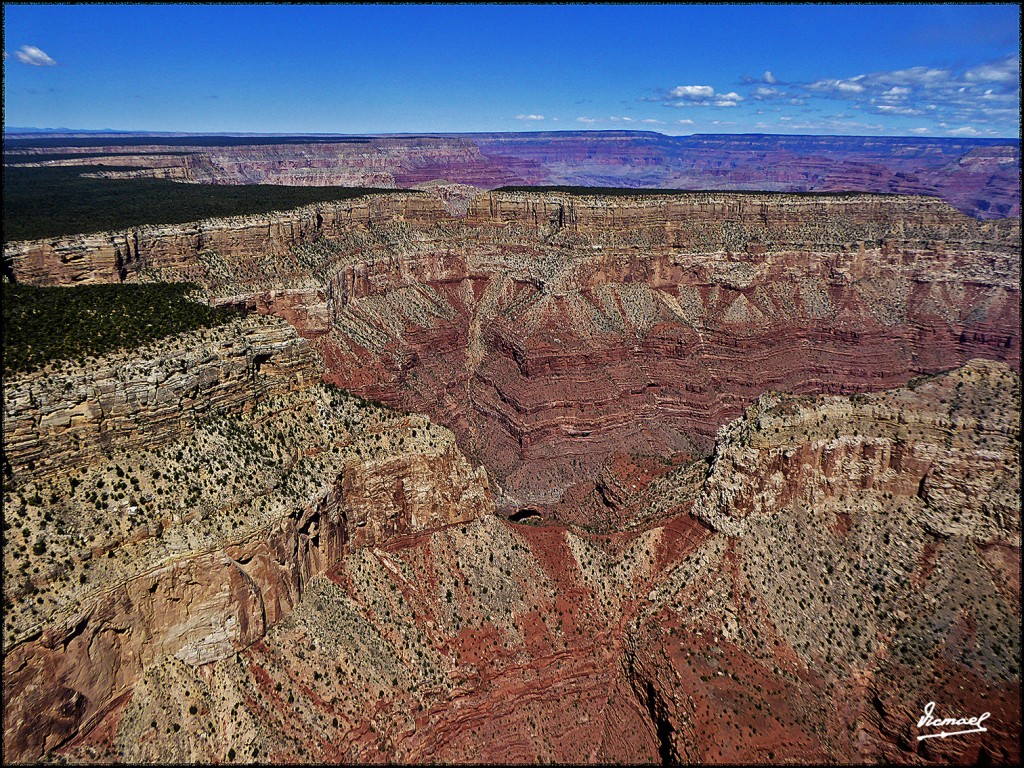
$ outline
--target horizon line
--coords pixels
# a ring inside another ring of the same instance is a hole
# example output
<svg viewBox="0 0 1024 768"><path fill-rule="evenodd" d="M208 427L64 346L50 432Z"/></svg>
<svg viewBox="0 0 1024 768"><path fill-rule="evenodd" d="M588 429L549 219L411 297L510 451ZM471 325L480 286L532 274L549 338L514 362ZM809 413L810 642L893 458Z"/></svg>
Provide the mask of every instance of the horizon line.
<svg viewBox="0 0 1024 768"><path fill-rule="evenodd" d="M112 129L13 127L3 126L3 136L65 136L88 135L176 137L236 137L240 138L313 137L365 138L506 135L575 134L585 133L650 135L668 138L687 138L699 136L734 136L809 137L962 141L1021 141L1021 136L943 136L888 134L777 133L769 132L697 132L686 134L666 134L659 131L646 129L573 129L514 131L431 131L415 132L407 131L367 133L305 132L186 131L133 129Z"/></svg>

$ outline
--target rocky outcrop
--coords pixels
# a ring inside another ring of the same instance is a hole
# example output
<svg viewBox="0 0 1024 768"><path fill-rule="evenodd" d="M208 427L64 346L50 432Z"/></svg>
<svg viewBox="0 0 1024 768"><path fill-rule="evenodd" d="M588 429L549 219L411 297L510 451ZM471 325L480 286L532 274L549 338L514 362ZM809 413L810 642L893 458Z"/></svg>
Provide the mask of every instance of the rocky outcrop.
<svg viewBox="0 0 1024 768"><path fill-rule="evenodd" d="M5 445L13 471L4 485L4 741L7 760L31 761L97 729L121 707L147 669L168 657L194 667L229 657L259 640L297 605L308 583L352 550L474 519L493 510L483 469L473 469L458 450L451 434L423 418L395 413L319 384L308 345L281 321L254 317L214 329L163 340L146 348L103 358L89 365L6 380Z"/></svg>
<svg viewBox="0 0 1024 768"><path fill-rule="evenodd" d="M448 213L436 198L381 196L320 208L313 206L279 217L238 220L221 231L215 222L161 230L132 253L132 279L196 280L219 302L283 316L322 353L330 381L405 409L429 414L456 431L464 448L489 468L505 509L556 504L571 485L589 480L615 453L701 454L710 448L715 431L768 388L798 392L875 391L982 356L1019 365L1019 221L976 222L935 199L896 196L705 193L606 196L494 191L471 200L462 219ZM15 264L21 280L63 280L60 272L25 272L27 257ZM54 243L14 244L26 253L57 251Z"/></svg>
<svg viewBox="0 0 1024 768"><path fill-rule="evenodd" d="M151 664L108 724L67 747L63 757L94 762L109 751L123 760L314 762L481 762L922 763L1019 760L1019 580L1012 580L1019 558L1020 506L1012 490L1021 477L1016 424L1020 405L1020 378L1004 364L976 361L956 372L915 382L913 387L853 398L770 396L720 433L713 464L664 467L619 461L603 475L605 491L616 510L675 500L659 509L647 509L634 530L596 533L533 519L518 525L488 514L461 524L345 551L307 584L294 610L246 649L198 668L168 654ZM882 448L903 443L905 454L973 468L964 478L989 507L967 514L989 529L941 523L945 504L920 486L929 469ZM942 712L992 715L984 739L918 741L920 709L929 700L942 701ZM728 531L708 527L738 516L748 528ZM818 447L825 437L846 449L842 456ZM754 474L755 452L768 471Z"/></svg>
<svg viewBox="0 0 1024 768"><path fill-rule="evenodd" d="M135 350L110 355L85 365L59 361L38 372L5 378L3 431L4 453L12 471L23 477L57 473L97 461L110 451L129 447L151 449L188 436L197 420L218 413L252 408L259 400L307 387L320 378L319 362L307 343L286 325L255 316L234 321L229 328L173 337L158 342L141 358Z"/></svg>
<svg viewBox="0 0 1024 768"><path fill-rule="evenodd" d="M938 202L904 198L766 196L705 193L684 196L610 198L528 193L491 193L478 199L468 212L462 248L451 238L375 243L358 253L346 248L330 285L334 327L317 341L332 377L373 397L430 414L455 429L469 449L490 468L510 507L554 503L573 482L589 477L615 452L699 453L708 449L716 429L767 388L801 392L863 391L897 385L915 374L938 371L980 355L1019 365L1019 255L1014 222L976 224Z"/></svg>
<svg viewBox="0 0 1024 768"><path fill-rule="evenodd" d="M278 261L284 260L295 246L323 237L337 237L350 229L365 229L378 225L400 222L428 228L448 215L438 198L414 193L404 195L369 195L332 204L307 206L285 212L207 220L191 224L141 226L125 231L69 236L47 240L10 242L4 244L4 255L19 282L35 285L71 285L85 283L112 283L149 276L155 272L176 272L186 279L197 279L198 262L219 255L244 263L248 259L272 258ZM285 261L278 268L294 270L296 266Z"/></svg>
<svg viewBox="0 0 1024 768"><path fill-rule="evenodd" d="M984 759L1014 764L1019 758L1020 615L1019 376L1004 365L976 361L950 374L915 383L914 387L854 398L764 396L739 420L722 429L708 476L691 510L719 532L701 553L669 574L653 593L625 649L636 689L664 723L665 749L685 762L814 762L964 763ZM982 739L920 740L918 736L942 731L917 725L929 700L959 718L990 712L996 720Z"/></svg>
<svg viewBox="0 0 1024 768"><path fill-rule="evenodd" d="M796 503L812 505L841 496L853 498L866 491L883 495L916 497L925 505L919 520L934 535L965 537L983 545L1020 546L1018 479L1020 474L1014 418L1019 411L1019 386L1014 371L994 362L976 360L946 376L918 380L907 392L809 400L766 393L740 419L720 429L710 474L694 512L715 528L737 536L748 532L751 521L767 518Z"/></svg>

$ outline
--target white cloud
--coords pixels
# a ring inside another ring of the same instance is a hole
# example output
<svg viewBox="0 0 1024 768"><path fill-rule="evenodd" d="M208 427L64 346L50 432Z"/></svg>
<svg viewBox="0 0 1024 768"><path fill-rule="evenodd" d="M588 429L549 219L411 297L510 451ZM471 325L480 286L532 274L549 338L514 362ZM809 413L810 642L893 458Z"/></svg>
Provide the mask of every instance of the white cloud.
<svg viewBox="0 0 1024 768"><path fill-rule="evenodd" d="M663 124L663 121L651 118L647 118L649 119L645 119L641 120L642 123L649 124Z"/></svg>
<svg viewBox="0 0 1024 768"><path fill-rule="evenodd" d="M578 117L576 120L581 123L590 124L598 122L597 118L585 117Z"/></svg>
<svg viewBox="0 0 1024 768"><path fill-rule="evenodd" d="M544 115L534 114L519 114L515 116L515 119L520 120L526 120L537 121L545 119Z"/></svg>
<svg viewBox="0 0 1024 768"><path fill-rule="evenodd" d="M738 102L743 100L742 96L735 92L716 95L713 87L692 85L690 86L678 86L667 93L664 98L670 106L681 107L698 107L702 106L729 107L738 106ZM682 99L679 101L672 101L668 99Z"/></svg>
<svg viewBox="0 0 1024 768"><path fill-rule="evenodd" d="M27 65L36 66L56 66L57 62L40 49L34 46L24 45L14 54L20 62Z"/></svg>
<svg viewBox="0 0 1024 768"><path fill-rule="evenodd" d="M668 92L670 97L680 99L705 100L713 97L715 92L713 87L709 86L695 85L689 85L687 86L678 86Z"/></svg>
<svg viewBox="0 0 1024 768"><path fill-rule="evenodd" d="M966 79L970 81L992 82L1013 84L1020 81L1020 62L1019 57L1008 56L1003 59L983 64L969 70L965 74Z"/></svg>
<svg viewBox="0 0 1024 768"><path fill-rule="evenodd" d="M927 133L931 130L927 127L916 127L908 129L912 133L920 134Z"/></svg>
<svg viewBox="0 0 1024 768"><path fill-rule="evenodd" d="M876 73L870 77L878 83L896 85L914 85L924 87L932 87L945 84L952 78L952 72L948 69L940 69L920 66L907 69L887 72Z"/></svg>
<svg viewBox="0 0 1024 768"><path fill-rule="evenodd" d="M881 99L889 101L899 100L912 93L912 89L908 87L894 86L881 94Z"/></svg>
<svg viewBox="0 0 1024 768"><path fill-rule="evenodd" d="M676 122L681 125L693 125L695 121L688 119L683 119L681 120L677 120Z"/></svg>
<svg viewBox="0 0 1024 768"><path fill-rule="evenodd" d="M965 126L955 129L947 130L947 133L954 135L976 135L980 132L977 129L971 126Z"/></svg>
<svg viewBox="0 0 1024 768"><path fill-rule="evenodd" d="M864 92L865 87L856 81L864 76L857 76L859 77L844 80L836 79L826 79L815 81L807 86L811 91L830 92L834 92L840 94L852 94Z"/></svg>
<svg viewBox="0 0 1024 768"><path fill-rule="evenodd" d="M941 121L948 125L974 129L979 136L994 132L1005 134L1019 132L1019 56L1009 56L959 69L922 66L863 74L847 78L820 78L812 82L786 85L792 95L810 99L826 98L844 102L848 109L888 116L925 116L937 125ZM754 89L751 95L755 100L766 100L770 92Z"/></svg>
<svg viewBox="0 0 1024 768"><path fill-rule="evenodd" d="M774 85L780 83L776 76L771 71L766 70L760 78L757 78L746 75L742 76L742 82L745 84L761 84Z"/></svg>
<svg viewBox="0 0 1024 768"><path fill-rule="evenodd" d="M893 105L878 105L874 107L874 111L885 114L912 115L921 115L925 113L921 110L909 107Z"/></svg>

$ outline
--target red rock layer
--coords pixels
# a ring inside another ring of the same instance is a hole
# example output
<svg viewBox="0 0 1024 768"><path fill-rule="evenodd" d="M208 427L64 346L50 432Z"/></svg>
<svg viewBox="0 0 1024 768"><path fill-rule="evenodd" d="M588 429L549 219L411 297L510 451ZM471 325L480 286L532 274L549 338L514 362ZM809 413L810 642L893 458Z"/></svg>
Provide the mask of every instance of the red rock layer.
<svg viewBox="0 0 1024 768"><path fill-rule="evenodd" d="M709 475L686 465L660 472L643 460L615 462L605 479L619 488L612 505L643 522L630 532L599 534L554 524L516 525L489 516L350 553L309 587L291 617L237 656L194 671L168 663L151 669L114 725L75 745L67 757L94 758L103 739L124 760L264 760L272 762L502 762L875 763L963 763L980 759L1009 764L1019 761L1019 582L1009 578L1019 559L1019 377L1005 365L976 361L961 370L881 394L849 397L766 397L721 433ZM942 716L991 715L984 735L921 741L931 730L916 725L927 701L937 701ZM961 505L953 477L968 479L974 504Z"/></svg>
<svg viewBox="0 0 1024 768"><path fill-rule="evenodd" d="M943 370L979 356L1019 364L1019 265L1013 223L974 225L938 203L894 199L762 198L709 194L683 198L615 200L548 195L488 195L469 211L466 224L476 228L464 250L429 247L359 260L339 271L328 292L335 297L333 331L319 339L331 380L410 410L426 412L455 429L468 449L485 463L505 496L504 506L554 504L571 483L591 476L615 452L664 454L706 451L717 429L766 389L799 392L867 391L898 385L916 374Z"/></svg>
<svg viewBox="0 0 1024 768"><path fill-rule="evenodd" d="M117 278L119 274L198 280L228 302L250 305L285 317L322 350L331 382L409 410L426 413L456 430L462 445L489 467L506 506L555 503L571 484L592 476L614 452L667 454L707 450L716 429L766 389L801 392L865 391L894 386L920 373L944 370L978 356L1020 364L1019 221L978 223L934 199L861 195L808 196L706 192L681 195L608 197L542 193L487 193L470 204L462 220L429 195L375 197L277 215L101 236L86 242L14 244L18 277L34 283Z"/></svg>

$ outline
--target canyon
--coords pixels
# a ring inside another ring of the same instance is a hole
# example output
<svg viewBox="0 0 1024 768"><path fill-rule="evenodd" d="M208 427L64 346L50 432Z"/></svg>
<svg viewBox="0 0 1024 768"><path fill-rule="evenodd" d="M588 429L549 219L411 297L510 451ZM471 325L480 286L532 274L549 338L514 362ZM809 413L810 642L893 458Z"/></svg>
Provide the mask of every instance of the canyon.
<svg viewBox="0 0 1024 768"><path fill-rule="evenodd" d="M553 132L325 137L208 137L203 140L141 135L59 137L13 136L5 140L5 163L108 167L88 171L109 178L159 178L200 184L245 184L328 185L407 188L441 180L486 189L510 185L561 185L706 190L738 190L804 192L866 192L938 196L963 212L979 218L1020 217L1020 142L1012 139L942 139L906 137L810 136L758 134L670 136L648 131L561 131Z"/></svg>
<svg viewBox="0 0 1024 768"><path fill-rule="evenodd" d="M46 285L190 280L210 303L249 310L234 322L88 361L5 378L4 756L19 763L51 756L74 762L900 762L1020 761L1020 219L969 216L934 196L710 191L656 195L480 190L434 185L421 192L361 197L270 214L7 243L4 256L18 282ZM969 716L991 711L984 739L919 739L915 726L927 701ZM520 153L492 137L489 152Z"/></svg>

